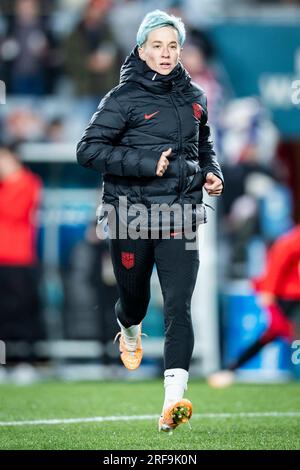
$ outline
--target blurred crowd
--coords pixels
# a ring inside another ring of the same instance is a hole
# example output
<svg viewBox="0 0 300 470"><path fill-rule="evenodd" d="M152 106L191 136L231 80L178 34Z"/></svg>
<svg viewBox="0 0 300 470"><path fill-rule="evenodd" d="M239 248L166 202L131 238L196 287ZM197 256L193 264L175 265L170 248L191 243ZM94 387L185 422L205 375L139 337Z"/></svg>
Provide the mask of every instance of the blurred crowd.
<svg viewBox="0 0 300 470"><path fill-rule="evenodd" d="M188 27L188 37L183 56L183 61L195 82L200 83L207 92L211 124L217 120L218 113L231 92L229 80L218 62L214 49L206 33L207 24L213 19L233 15L238 6L254 5L251 1L220 0L27 0L2 0L0 7L0 76L6 87L6 91L10 98L9 102L1 111L0 132L15 141L59 142L78 139L81 129L102 96L114 85L118 84L120 67L126 56L135 45L135 32L142 18L150 8L164 8L182 17ZM300 2L284 0L282 4L296 4ZM275 4L280 2L266 2L256 2L256 4ZM77 101L80 105L80 113L75 111Z"/></svg>
<svg viewBox="0 0 300 470"><path fill-rule="evenodd" d="M1 133L13 141L58 142L78 139L80 131L103 95L114 85L118 84L120 67L126 56L135 45L135 32L141 20L150 7L166 8L183 17L188 24L189 13L197 8L195 3L165 0L159 1L121 0L116 1L108 0L66 0L56 1L16 0L8 2L3 2L0 26L0 77L5 83L10 100L2 111L0 126ZM188 31L188 39L184 59L195 81L200 82L207 91L212 121L222 103L223 96L218 80L218 73L212 65L214 61L214 52L205 32L196 28L191 24ZM77 104L80 108L80 113L73 111Z"/></svg>
<svg viewBox="0 0 300 470"><path fill-rule="evenodd" d="M135 33L145 13L154 8L165 9L183 18L187 28L187 40L182 55L182 61L194 81L205 89L208 99L208 112L218 156L223 168L227 188L219 204L219 216L220 275L223 279L243 279L258 275L262 272L268 247L280 236L292 227L293 204L288 184L288 172L278 155L279 134L267 111L257 97L236 98L228 77L217 55L206 28L213 19L235 15L240 8L279 6L292 8L300 4L299 0L264 1L234 0L2 0L0 6L0 78L6 85L6 105L0 107L0 135L3 155L10 154L11 162L19 153L10 144L57 144L77 142L88 120L104 94L119 82L120 66L135 44ZM107 253L107 244L94 239L88 226L83 243L74 246L64 281L66 336L73 338L98 337L105 343L107 339L101 332L106 331L110 338L114 332L106 323L117 293ZM103 324L97 326L98 330L86 332L80 322L80 314L88 315L92 304L100 304L99 295L108 300L102 307ZM27 206L27 214L22 223L32 230L32 214ZM32 272L36 262L32 257L29 263L22 264L25 277L29 266ZM4 191L4 177L0 167L0 198ZM83 289L76 296L77 276L81 277ZM0 224L4 223L7 214L2 213L0 204ZM36 199L33 194L31 211L36 209ZM45 337L42 328L36 336ZM0 259L1 268L7 264ZM8 332L7 340L14 336ZM14 263L10 259L10 270Z"/></svg>

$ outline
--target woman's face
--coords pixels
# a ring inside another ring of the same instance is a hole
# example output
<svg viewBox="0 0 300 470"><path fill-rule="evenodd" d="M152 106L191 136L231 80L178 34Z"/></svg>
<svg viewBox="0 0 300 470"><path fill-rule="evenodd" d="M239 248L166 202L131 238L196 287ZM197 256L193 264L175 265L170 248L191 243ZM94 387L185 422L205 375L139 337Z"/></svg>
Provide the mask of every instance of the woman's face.
<svg viewBox="0 0 300 470"><path fill-rule="evenodd" d="M138 49L140 58L146 62L151 69L163 75L168 75L175 67L179 61L181 48L180 47L178 39L178 33L176 29L172 27L167 26L165 27L158 28L150 32L146 42Z"/></svg>

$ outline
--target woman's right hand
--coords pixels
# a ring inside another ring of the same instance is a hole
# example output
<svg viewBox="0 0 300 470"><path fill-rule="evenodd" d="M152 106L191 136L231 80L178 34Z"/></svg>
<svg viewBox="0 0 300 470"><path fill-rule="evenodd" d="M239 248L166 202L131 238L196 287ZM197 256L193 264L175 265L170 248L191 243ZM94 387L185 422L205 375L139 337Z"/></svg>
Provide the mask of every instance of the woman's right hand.
<svg viewBox="0 0 300 470"><path fill-rule="evenodd" d="M162 177L165 172L166 171L169 164L169 160L167 159L171 156L172 150L172 148L169 148L169 149L163 152L162 153L157 164L156 173L156 175Z"/></svg>

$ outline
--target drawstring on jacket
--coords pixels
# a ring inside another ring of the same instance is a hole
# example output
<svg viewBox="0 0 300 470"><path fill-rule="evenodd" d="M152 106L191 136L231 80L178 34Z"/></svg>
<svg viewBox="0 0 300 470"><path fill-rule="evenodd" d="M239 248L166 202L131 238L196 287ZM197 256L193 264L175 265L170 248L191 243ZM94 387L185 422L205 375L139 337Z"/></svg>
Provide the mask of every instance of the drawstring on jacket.
<svg viewBox="0 0 300 470"><path fill-rule="evenodd" d="M174 80L172 80L171 83L171 85L175 88L178 93L182 98L184 103L190 104L190 102L186 99L184 95ZM153 76L151 80L153 81L155 80L157 76L157 71Z"/></svg>

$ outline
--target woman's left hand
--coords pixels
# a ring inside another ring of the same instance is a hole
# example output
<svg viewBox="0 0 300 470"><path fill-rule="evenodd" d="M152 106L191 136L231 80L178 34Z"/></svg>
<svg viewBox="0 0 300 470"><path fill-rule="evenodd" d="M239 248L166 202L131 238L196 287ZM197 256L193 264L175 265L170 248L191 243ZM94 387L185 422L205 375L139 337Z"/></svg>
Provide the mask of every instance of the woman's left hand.
<svg viewBox="0 0 300 470"><path fill-rule="evenodd" d="M206 182L204 185L204 187L207 192L209 196L220 196L223 190L223 185L222 180L212 173L211 172L206 175Z"/></svg>

